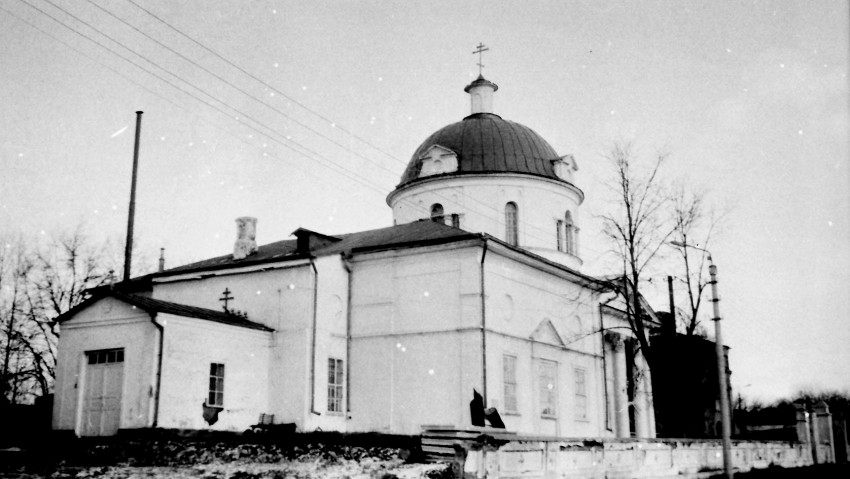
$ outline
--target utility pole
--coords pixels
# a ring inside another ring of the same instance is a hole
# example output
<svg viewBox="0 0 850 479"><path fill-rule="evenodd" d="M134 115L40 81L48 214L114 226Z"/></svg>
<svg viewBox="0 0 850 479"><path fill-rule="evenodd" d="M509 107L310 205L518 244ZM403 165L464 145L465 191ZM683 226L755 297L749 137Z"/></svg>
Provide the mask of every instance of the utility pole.
<svg viewBox="0 0 850 479"><path fill-rule="evenodd" d="M708 253L710 281L712 292L712 298L715 329L715 339L718 373L718 385L720 389L721 425L722 430L723 452L724 472L727 478L731 479L733 475L731 452L731 420L729 406L730 408L727 385L725 353L721 333L721 318L719 308L719 298L717 290L717 268L713 262L711 254Z"/></svg>
<svg viewBox="0 0 850 479"><path fill-rule="evenodd" d="M724 470L724 476L728 479L733 479L733 470L731 452L731 427L730 404L727 385L725 353L721 333L721 319L719 307L719 297L717 287L717 268L714 263L710 252L706 249L672 240L670 243L681 248L691 248L703 251L708 254L710 282L712 292L713 316L715 327L715 335L716 357L721 415L722 450Z"/></svg>
<svg viewBox="0 0 850 479"><path fill-rule="evenodd" d="M130 199L128 217L127 235L125 245L125 255L123 281L128 282L130 278L131 263L133 244L133 234L134 226L135 206L136 188L140 139L141 120L143 111L136 111L136 124L132 174Z"/></svg>

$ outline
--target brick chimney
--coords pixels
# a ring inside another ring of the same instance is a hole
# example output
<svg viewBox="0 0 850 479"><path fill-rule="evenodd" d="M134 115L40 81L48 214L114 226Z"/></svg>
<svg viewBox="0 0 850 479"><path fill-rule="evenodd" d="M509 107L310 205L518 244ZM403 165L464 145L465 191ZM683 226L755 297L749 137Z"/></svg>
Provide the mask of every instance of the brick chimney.
<svg viewBox="0 0 850 479"><path fill-rule="evenodd" d="M237 227L237 239L234 246L233 260L241 260L257 252L256 233L256 228L257 218L245 216L236 219Z"/></svg>

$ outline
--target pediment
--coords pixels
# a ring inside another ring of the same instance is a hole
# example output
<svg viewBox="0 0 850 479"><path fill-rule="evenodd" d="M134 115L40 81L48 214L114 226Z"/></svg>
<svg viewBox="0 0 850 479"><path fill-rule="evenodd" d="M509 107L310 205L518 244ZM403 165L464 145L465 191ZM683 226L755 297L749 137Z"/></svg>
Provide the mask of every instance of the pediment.
<svg viewBox="0 0 850 479"><path fill-rule="evenodd" d="M575 158L571 155L565 155L558 159L553 161L553 166L555 174L560 178L566 181L572 181L574 172L578 170L578 167Z"/></svg>
<svg viewBox="0 0 850 479"><path fill-rule="evenodd" d="M420 177L428 176L443 173L457 171L458 167L457 154L450 149L437 144L434 144L423 152L419 158L421 161Z"/></svg>
<svg viewBox="0 0 850 479"><path fill-rule="evenodd" d="M561 347L566 347L566 346L553 324L549 319L543 319L531 334L530 338L534 341Z"/></svg>
<svg viewBox="0 0 850 479"><path fill-rule="evenodd" d="M424 159L428 158L433 159L439 158L447 155L456 156L456 153L452 150L446 147L442 146L438 144L434 144L425 150L419 157L419 159Z"/></svg>

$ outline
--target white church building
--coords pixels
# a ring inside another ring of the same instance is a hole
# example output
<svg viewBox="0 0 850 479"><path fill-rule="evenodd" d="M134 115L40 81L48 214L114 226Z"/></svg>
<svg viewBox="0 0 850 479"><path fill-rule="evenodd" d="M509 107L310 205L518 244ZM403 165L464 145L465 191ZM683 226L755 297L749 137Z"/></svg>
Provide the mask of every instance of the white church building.
<svg viewBox="0 0 850 479"><path fill-rule="evenodd" d="M497 85L480 77L465 88L471 97L472 114L433 133L419 146L388 200L395 226L334 236L298 228L293 239L256 246L257 219L238 218L238 237L232 253L163 271L94 291L91 298L61 317L52 427L84 436L113 435L120 429L153 428L245 430L265 416L277 423L294 423L298 430L368 431L418 435L424 428L436 426L464 429L472 427L471 402L476 392L498 412L508 431L563 437L655 437L655 425L648 371L634 343L618 298L608 283L582 273L579 242L583 193L576 185L577 164L571 155L559 156L544 139L527 127L501 118L491 109Z"/></svg>

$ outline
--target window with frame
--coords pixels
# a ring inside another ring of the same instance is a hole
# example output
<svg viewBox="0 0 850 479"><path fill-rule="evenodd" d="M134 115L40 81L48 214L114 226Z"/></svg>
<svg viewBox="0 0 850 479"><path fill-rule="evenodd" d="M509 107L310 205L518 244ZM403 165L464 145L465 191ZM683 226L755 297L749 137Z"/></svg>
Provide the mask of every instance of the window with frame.
<svg viewBox="0 0 850 479"><path fill-rule="evenodd" d="M562 220L556 220L556 243L557 251L562 252L564 251L563 238L563 224L564 224Z"/></svg>
<svg viewBox="0 0 850 479"><path fill-rule="evenodd" d="M432 221L440 223L445 223L444 212L444 207L438 203L431 206L430 213L430 217Z"/></svg>
<svg viewBox="0 0 850 479"><path fill-rule="evenodd" d="M571 213L570 211L567 211L565 215L565 250L567 253L575 255L576 254L575 245L575 230Z"/></svg>
<svg viewBox="0 0 850 479"><path fill-rule="evenodd" d="M582 368L574 368L575 390L575 420L587 420L587 377L586 370Z"/></svg>
<svg viewBox="0 0 850 479"><path fill-rule="evenodd" d="M540 413L542 417L557 417L557 362L546 360L541 360L538 364L539 405Z"/></svg>
<svg viewBox="0 0 850 479"><path fill-rule="evenodd" d="M210 367L209 384L209 388L207 406L218 407L223 407L225 367L225 365L221 363L211 363Z"/></svg>
<svg viewBox="0 0 850 479"><path fill-rule="evenodd" d="M508 202L505 207L505 219L506 235L505 233L506 242L514 246L518 245L518 209L516 203L512 202Z"/></svg>
<svg viewBox="0 0 850 479"><path fill-rule="evenodd" d="M328 378L327 411L330 413L343 413L343 394L344 382L343 363L342 359L328 358Z"/></svg>
<svg viewBox="0 0 850 479"><path fill-rule="evenodd" d="M517 390L517 357L512 355L503 355L503 391L504 409L506 413L518 413Z"/></svg>
<svg viewBox="0 0 850 479"><path fill-rule="evenodd" d="M92 365L97 364L107 364L124 362L124 351L122 347L114 349L91 351L86 352L87 360L88 364Z"/></svg>

